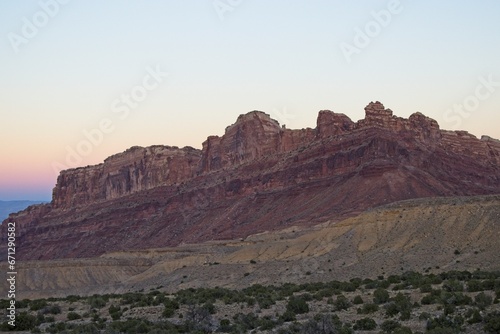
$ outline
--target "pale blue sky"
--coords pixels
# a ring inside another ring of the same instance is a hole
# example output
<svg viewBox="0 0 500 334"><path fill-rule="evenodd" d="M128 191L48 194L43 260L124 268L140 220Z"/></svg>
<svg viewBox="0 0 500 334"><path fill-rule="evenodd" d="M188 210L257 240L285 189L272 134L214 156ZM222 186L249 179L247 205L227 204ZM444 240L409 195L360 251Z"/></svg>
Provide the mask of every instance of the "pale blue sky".
<svg viewBox="0 0 500 334"><path fill-rule="evenodd" d="M0 156L0 199L49 199L56 180L53 163L70 167L98 163L106 157L135 145L145 146L155 144L200 147L207 135L222 135L225 127L234 122L238 115L255 109L264 111L291 128L314 127L318 110L328 109L344 113L356 121L364 116L363 107L372 100L380 100L398 116L407 117L418 110L437 120L443 129L464 129L478 136L485 134L500 138L500 102L500 1L451 1L441 2L401 0L398 9L383 26L372 15L390 10L392 1L286 1L282 0L154 1L95 1L73 0L59 6L51 17L43 11L44 4L59 3L55 0L36 1L3 1L0 5L0 110L2 118ZM149 70L158 68L169 73L123 120L112 108L113 102L142 83ZM68 150L75 150L86 138L82 131L98 128L103 118L112 121L112 129L73 166L67 160ZM379 28L349 63L341 50L342 43L353 45L358 29ZM33 36L25 37L26 21L42 25ZM464 114L453 109L453 104L475 103ZM498 84L489 87L480 87L481 99L474 99L477 89L486 79ZM221 19L213 3L230 5ZM26 38L14 50L11 36Z"/></svg>

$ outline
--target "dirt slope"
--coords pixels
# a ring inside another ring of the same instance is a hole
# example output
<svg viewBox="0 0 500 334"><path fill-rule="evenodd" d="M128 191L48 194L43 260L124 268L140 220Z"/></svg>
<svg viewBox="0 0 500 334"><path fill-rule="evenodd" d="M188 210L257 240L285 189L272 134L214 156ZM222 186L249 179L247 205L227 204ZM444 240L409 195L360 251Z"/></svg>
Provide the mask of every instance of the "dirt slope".
<svg viewBox="0 0 500 334"><path fill-rule="evenodd" d="M356 277L372 277L410 270L437 272L441 270L474 270L478 268L486 270L500 270L500 195L488 196L422 199L399 202L374 209L337 223L327 223L313 227L291 227L280 232L267 232L237 240L213 242L170 248L108 253L98 258L84 259L18 262L17 298L130 291L160 286L170 291L188 287L217 286L240 288L256 283L273 284L288 282L323 281ZM6 272L4 263L1 271Z"/></svg>

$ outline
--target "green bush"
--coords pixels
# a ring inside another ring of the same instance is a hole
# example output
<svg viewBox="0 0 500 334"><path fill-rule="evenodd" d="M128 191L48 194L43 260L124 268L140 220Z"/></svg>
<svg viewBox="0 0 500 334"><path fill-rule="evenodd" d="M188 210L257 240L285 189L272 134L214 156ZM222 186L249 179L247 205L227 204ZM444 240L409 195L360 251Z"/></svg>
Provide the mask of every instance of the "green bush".
<svg viewBox="0 0 500 334"><path fill-rule="evenodd" d="M351 305L348 299L343 295L339 295L335 301L334 302L335 310L338 311L343 310L347 310Z"/></svg>
<svg viewBox="0 0 500 334"><path fill-rule="evenodd" d="M72 303L80 300L82 297L78 295L70 295L65 298L69 303Z"/></svg>
<svg viewBox="0 0 500 334"><path fill-rule="evenodd" d="M24 311L17 314L15 322L16 327L15 328L16 331L27 330L31 330L35 328L39 324L36 316L29 314ZM12 330L12 328L8 324L5 329L8 330Z"/></svg>
<svg viewBox="0 0 500 334"><path fill-rule="evenodd" d="M473 324L482 322L483 320L483 318L480 313L478 309L473 309L475 310L470 310L470 314L466 315L469 319L466 321L470 324Z"/></svg>
<svg viewBox="0 0 500 334"><path fill-rule="evenodd" d="M176 300L167 298L164 302L163 305L164 303L165 308L162 314L163 317L168 318L174 316L175 312L175 311L179 309L179 304Z"/></svg>
<svg viewBox="0 0 500 334"><path fill-rule="evenodd" d="M244 333L257 328L259 325L259 320L257 316L253 313L244 314L240 313L233 317L234 323L234 327L235 331L232 332L240 332Z"/></svg>
<svg viewBox="0 0 500 334"><path fill-rule="evenodd" d="M353 327L354 330L374 330L377 326L376 322L373 319L369 318L363 318L356 321Z"/></svg>
<svg viewBox="0 0 500 334"><path fill-rule="evenodd" d="M443 286L443 290L450 292L460 292L464 291L464 288L463 283L455 279L451 279L444 282L442 288Z"/></svg>
<svg viewBox="0 0 500 334"><path fill-rule="evenodd" d="M409 320L413 306L409 297L402 294L403 293L398 293L395 297L391 299L390 303L386 305L386 314L388 317L392 317L400 313L400 320Z"/></svg>
<svg viewBox="0 0 500 334"><path fill-rule="evenodd" d="M92 308L96 308L99 309L105 306L106 305L106 301L103 297L95 295L93 296L88 298L88 303Z"/></svg>
<svg viewBox="0 0 500 334"><path fill-rule="evenodd" d="M488 306L492 304L492 297L488 295L487 296L484 292L480 292L480 293L476 295L474 299L476 306L477 306L482 310L483 310Z"/></svg>
<svg viewBox="0 0 500 334"><path fill-rule="evenodd" d="M355 296L353 300L353 304L360 305L358 304L363 304L364 302L361 296L360 295L356 295L358 296Z"/></svg>
<svg viewBox="0 0 500 334"><path fill-rule="evenodd" d="M382 288L378 288L374 291L373 296L374 294L373 302L377 304L381 304L385 303L389 301L389 294L387 290Z"/></svg>
<svg viewBox="0 0 500 334"><path fill-rule="evenodd" d="M373 313L379 310L379 306L377 304L367 303L369 304L365 304L360 308L358 308L357 313L360 314L368 314Z"/></svg>
<svg viewBox="0 0 500 334"><path fill-rule="evenodd" d="M387 279L388 282L392 284L397 284L401 282L401 280L400 276L396 275L390 275Z"/></svg>
<svg viewBox="0 0 500 334"><path fill-rule="evenodd" d="M441 315L441 316L429 319L426 325L427 331L429 332L433 330L437 333L440 333L440 330L446 332L455 333L462 330L463 319L457 316L453 318L445 315Z"/></svg>
<svg viewBox="0 0 500 334"><path fill-rule="evenodd" d="M485 325L484 326L484 330L489 333L500 333L500 312L496 311L488 314L484 317L484 321Z"/></svg>
<svg viewBox="0 0 500 334"><path fill-rule="evenodd" d="M51 324L46 330L47 332L52 333L56 333L63 332L65 329L66 331L66 323L62 322L58 322L58 323Z"/></svg>
<svg viewBox="0 0 500 334"><path fill-rule="evenodd" d="M437 303L437 297L431 294L427 295L426 294L423 298L422 296L421 303L423 305L429 305Z"/></svg>
<svg viewBox="0 0 500 334"><path fill-rule="evenodd" d="M280 318L282 321L287 322L295 321L296 319L295 313L291 312L292 311L286 310L280 317Z"/></svg>
<svg viewBox="0 0 500 334"><path fill-rule="evenodd" d="M229 319L222 319L221 318L220 323L219 331L224 332L230 332L232 327L231 328L231 323Z"/></svg>
<svg viewBox="0 0 500 334"><path fill-rule="evenodd" d="M81 317L78 313L74 312L69 312L67 315L67 319L70 320L74 320L81 319Z"/></svg>
<svg viewBox="0 0 500 334"><path fill-rule="evenodd" d="M380 326L381 329L385 332L391 333L396 329L402 326L401 325L399 322L392 320L385 320Z"/></svg>
<svg viewBox="0 0 500 334"><path fill-rule="evenodd" d="M40 310L48 305L46 300L44 299L36 299L38 300L33 300L30 304L30 310L35 311L36 311Z"/></svg>
<svg viewBox="0 0 500 334"><path fill-rule="evenodd" d="M423 293L430 293L432 291L432 287L431 284L424 284L420 286L420 292Z"/></svg>
<svg viewBox="0 0 500 334"><path fill-rule="evenodd" d="M308 313L309 311L309 306L302 296L291 296L286 306L286 310L294 314L301 314Z"/></svg>
<svg viewBox="0 0 500 334"><path fill-rule="evenodd" d="M109 315L111 316L112 320L116 320L115 321L120 319L123 313L121 312L121 308L112 304L109 308L108 311Z"/></svg>

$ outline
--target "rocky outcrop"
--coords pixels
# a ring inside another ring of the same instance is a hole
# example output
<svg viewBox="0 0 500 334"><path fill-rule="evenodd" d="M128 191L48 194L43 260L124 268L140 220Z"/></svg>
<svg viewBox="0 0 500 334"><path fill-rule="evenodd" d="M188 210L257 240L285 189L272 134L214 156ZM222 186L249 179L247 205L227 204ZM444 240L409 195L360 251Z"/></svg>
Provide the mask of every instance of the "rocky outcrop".
<svg viewBox="0 0 500 334"><path fill-rule="evenodd" d="M86 205L97 202L113 199L141 191L164 185L170 185L178 183L193 177L198 166L201 155L201 151L188 147L180 149L176 147L162 146L152 146L147 148L133 147L122 153L114 155L106 159L102 164L62 171L58 177L57 184L53 191L53 199L52 204L54 208L67 208Z"/></svg>
<svg viewBox="0 0 500 334"><path fill-rule="evenodd" d="M255 111L239 116L234 124L226 128L224 135L208 137L201 150L163 146L135 147L107 159L100 165L62 171L54 191L53 202L29 213L23 212L7 218L18 223L18 256L22 259L49 259L61 257L94 257L110 251L170 246L207 240L242 237L267 230L278 230L293 225L312 225L328 220L338 220L376 206L404 199L423 197L492 194L500 193L500 141L486 137L479 139L463 131L441 131L437 122L417 112L406 119L395 116L379 102L372 102L365 109L365 119L353 123L347 116L329 111L320 111L315 129L292 130L282 127L265 113Z"/></svg>
<svg viewBox="0 0 500 334"><path fill-rule="evenodd" d="M319 138L324 138L345 133L351 131L355 128L355 124L350 118L343 114L335 113L331 111L327 110L323 110L318 113L316 132Z"/></svg>

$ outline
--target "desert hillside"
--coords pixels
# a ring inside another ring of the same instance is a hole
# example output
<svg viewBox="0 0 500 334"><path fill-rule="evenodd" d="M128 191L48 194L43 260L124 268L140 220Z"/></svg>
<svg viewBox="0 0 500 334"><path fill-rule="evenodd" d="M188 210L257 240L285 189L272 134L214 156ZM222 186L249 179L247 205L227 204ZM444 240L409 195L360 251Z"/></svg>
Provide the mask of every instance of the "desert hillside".
<svg viewBox="0 0 500 334"><path fill-rule="evenodd" d="M355 277L374 278L380 275L400 274L410 270L435 273L453 270L500 270L500 228L500 195L487 196L419 199L399 202L369 210L357 216L338 222L329 222L312 227L293 227L277 232L265 232L241 239L182 245L178 247L107 253L98 258L42 261L22 261L18 263L18 290L21 298L64 296L72 294L89 295L96 293L120 293L161 286L163 290L171 292L190 287L213 287L242 288L258 283L264 284L299 283L341 279L346 280Z"/></svg>

